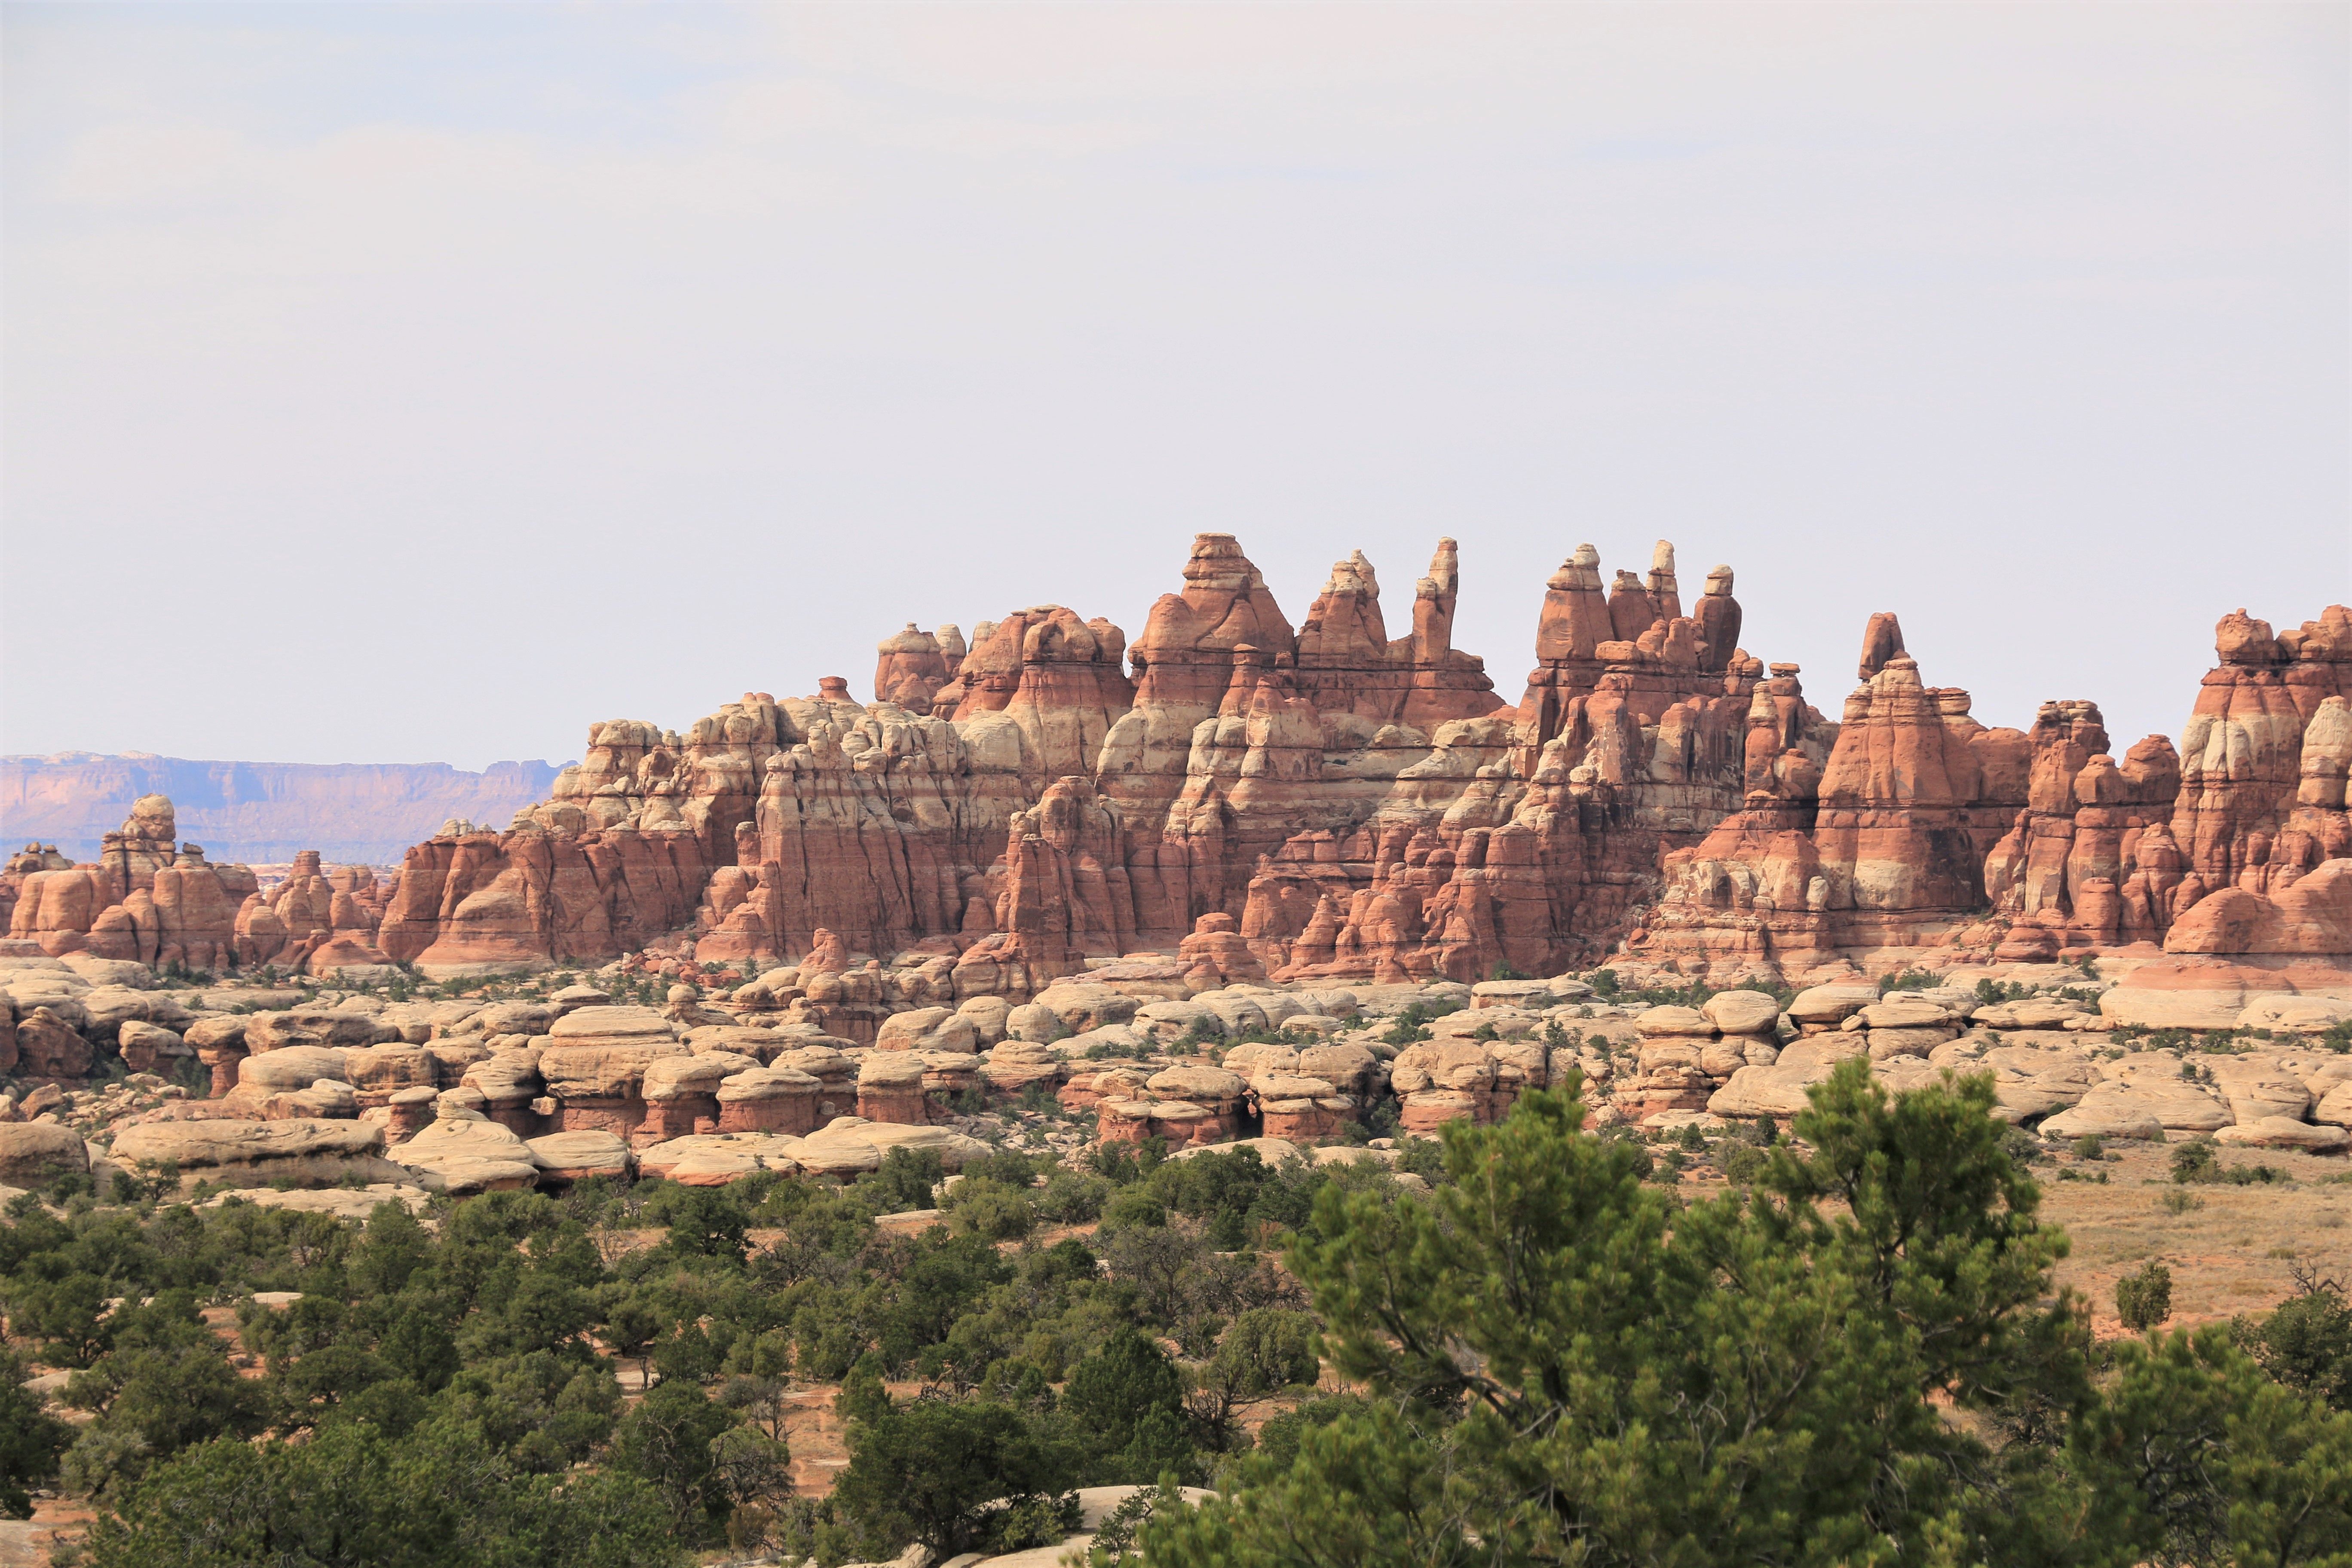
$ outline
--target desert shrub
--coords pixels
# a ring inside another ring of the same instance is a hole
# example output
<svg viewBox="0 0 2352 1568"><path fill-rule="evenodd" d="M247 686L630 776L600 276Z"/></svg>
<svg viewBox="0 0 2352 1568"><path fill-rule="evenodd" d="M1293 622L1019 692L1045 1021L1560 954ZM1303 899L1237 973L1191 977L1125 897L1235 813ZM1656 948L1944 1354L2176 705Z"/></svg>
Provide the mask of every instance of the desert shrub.
<svg viewBox="0 0 2352 1568"><path fill-rule="evenodd" d="M2162 1262L2151 1261L2139 1269L2117 1281L2115 1298L2118 1317L2126 1328L2140 1333L2155 1327L2171 1316L2172 1275Z"/></svg>

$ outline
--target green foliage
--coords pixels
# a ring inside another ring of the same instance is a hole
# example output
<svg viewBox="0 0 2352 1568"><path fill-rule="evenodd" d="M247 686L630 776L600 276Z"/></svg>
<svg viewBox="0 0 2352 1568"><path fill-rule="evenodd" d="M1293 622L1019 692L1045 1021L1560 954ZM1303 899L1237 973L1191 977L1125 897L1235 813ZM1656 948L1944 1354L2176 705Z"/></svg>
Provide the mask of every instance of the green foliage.
<svg viewBox="0 0 2352 1568"><path fill-rule="evenodd" d="M878 1359L871 1352L860 1356L843 1379L835 1400L835 1410L845 1424L875 1424L887 1415L893 1406L884 1382Z"/></svg>
<svg viewBox="0 0 2352 1568"><path fill-rule="evenodd" d="M2297 1291L2263 1320L2233 1319L2230 1331L2233 1343L2254 1360L2265 1374L2285 1386L2322 1401L2339 1412L2352 1412L2352 1305L2347 1305L2341 1285L2299 1267L2295 1272Z"/></svg>
<svg viewBox="0 0 2352 1568"><path fill-rule="evenodd" d="M91 1531L87 1560L91 1568L242 1568L263 1563L298 1568L465 1568L489 1563L507 1568L651 1568L685 1562L658 1502L644 1483L620 1474L588 1472L558 1479L512 1471L462 1426L429 1426L403 1440L389 1439L365 1423L331 1426L305 1443L253 1445L233 1438L214 1439L155 1468L113 1517L102 1517Z"/></svg>
<svg viewBox="0 0 2352 1568"><path fill-rule="evenodd" d="M2160 1262L2151 1260L2138 1270L2117 1280L2115 1298L2118 1317L2126 1328L2138 1333L2155 1327L2170 1316L2172 1280L2169 1269Z"/></svg>
<svg viewBox="0 0 2352 1568"><path fill-rule="evenodd" d="M674 1530L688 1542L709 1537L730 1501L724 1480L714 1474L714 1444L734 1425L730 1415L693 1384L666 1382L654 1388L621 1418L613 1435L611 1459L616 1468L642 1479L657 1495Z"/></svg>
<svg viewBox="0 0 2352 1568"><path fill-rule="evenodd" d="M1244 1311L1226 1333L1210 1364L1216 1369L1230 1369L1234 1387L1245 1397L1266 1396L1295 1385L1315 1384L1320 1365L1313 1348L1315 1330L1311 1317L1301 1311L1268 1307Z"/></svg>
<svg viewBox="0 0 2352 1568"><path fill-rule="evenodd" d="M1122 1328L1071 1372L1059 1405L1087 1442L1090 1484L1150 1484L1166 1468L1188 1476L1200 1468L1185 1426L1182 1379L1171 1357L1131 1328Z"/></svg>
<svg viewBox="0 0 2352 1568"><path fill-rule="evenodd" d="M2199 1136L2175 1147L2168 1159L2172 1181L2182 1184L2265 1184L2291 1182L2290 1173L2263 1163L2251 1165L2223 1165L2218 1159L2218 1145L2210 1138Z"/></svg>
<svg viewBox="0 0 2352 1568"><path fill-rule="evenodd" d="M855 1422L848 1432L851 1459L835 1485L835 1505L877 1551L887 1542L919 1542L943 1554L961 1553L985 1542L999 1515L1039 1497L1059 1498L1068 1490L1078 1461L1073 1444L1036 1426L1018 1410L992 1402L924 1401L880 1412L873 1420Z"/></svg>
<svg viewBox="0 0 2352 1568"><path fill-rule="evenodd" d="M1462 1011L1465 1004L1451 998L1440 998L1429 1002L1414 1001L1402 1008L1393 1016L1390 1027L1379 1037L1382 1043L1398 1047L1431 1038L1431 1031L1425 1026L1435 1019Z"/></svg>
<svg viewBox="0 0 2352 1568"><path fill-rule="evenodd" d="M957 1231L994 1241L1013 1240L1028 1235L1035 1227L1038 1216L1025 1185L1018 1187L984 1176L968 1175L950 1191L944 1209Z"/></svg>
<svg viewBox="0 0 2352 1568"><path fill-rule="evenodd" d="M940 1226L884 1235L873 1216L931 1204L937 1163L908 1153L847 1185L767 1176L716 1189L585 1182L562 1199L501 1193L435 1206L436 1229L387 1205L365 1225L248 1206L12 1206L0 1234L0 1288L14 1334L81 1369L68 1395L93 1417L61 1457L58 1426L0 1408L0 1484L34 1485L48 1467L118 1517L104 1534L114 1562L663 1563L686 1547L827 1563L895 1556L909 1541L997 1552L1060 1538L1075 1485L1220 1478L1228 1500L1199 1511L1161 1492L1097 1554L1107 1562L1147 1541L1154 1562L1667 1563L2158 1564L2193 1540L2272 1543L2295 1510L2326 1522L2347 1313L2322 1284L2180 1367L2128 1345L2095 1384L2081 1306L2049 1288L2063 1240L2041 1226L2022 1161L2038 1144L1992 1119L1983 1082L1889 1098L1853 1063L1819 1088L1790 1143L1767 1123L1652 1146L1623 1128L1587 1136L1568 1096L1529 1094L1501 1125L1398 1140L1398 1166L1431 1185L1412 1198L1378 1164L1268 1163L1250 1150L1170 1158L1159 1143L1097 1148L1082 1170L1005 1151L965 1167ZM839 1380L853 1461L832 1500L793 1498L782 1421L791 1380ZM299 1290L289 1309L240 1308L243 1339L268 1375L236 1377L196 1304ZM1643 1174L1702 1156L1739 1175L1743 1191L1696 1205ZM509 1499L446 1530L445 1503L496 1483ZM632 1408L614 1372L622 1358L651 1365L661 1382ZM2177 1449L2203 1468L2199 1516L2179 1466L2146 1462ZM659 1228L658 1246L614 1247L596 1225ZM1033 1227L1100 1218L1097 1234L1042 1244ZM2319 1534L2290 1539L2265 1561L2317 1562ZM1303 1398L1250 1440L1244 1411ZM2191 1383L2178 1412L2141 1387ZM1310 1394L1327 1361L1350 1394ZM2275 1432L2243 1426L2266 1390Z"/></svg>
<svg viewBox="0 0 2352 1568"><path fill-rule="evenodd" d="M1394 1169L1401 1173L1417 1175L1433 1186L1447 1179L1444 1146L1438 1140L1415 1137L1408 1134L1396 1138L1397 1158Z"/></svg>
<svg viewBox="0 0 2352 1568"><path fill-rule="evenodd" d="M1297 1462L1304 1436L1347 1417L1366 1418L1371 1412L1370 1403L1356 1394L1316 1396L1268 1419L1258 1431L1255 1455L1265 1470L1277 1474L1287 1471Z"/></svg>
<svg viewBox="0 0 2352 1568"><path fill-rule="evenodd" d="M1748 1186L1769 1167L1769 1159L1763 1151L1748 1144L1736 1144L1726 1150L1721 1158L1721 1167L1727 1181L1738 1186Z"/></svg>
<svg viewBox="0 0 2352 1568"><path fill-rule="evenodd" d="M1155 1515L1163 1511L1172 1515L1184 1507L1181 1494L1173 1482L1162 1481L1152 1489L1133 1491L1112 1510L1095 1531L1087 1550L1086 1568L1108 1568L1128 1560L1135 1553L1141 1528Z"/></svg>
<svg viewBox="0 0 2352 1568"><path fill-rule="evenodd" d="M2049 1272L2064 1244L2033 1219L2039 1195L2003 1154L1988 1080L1887 1099L1861 1063L1847 1063L1822 1087L1797 1130L1812 1152L1778 1147L1754 1196L1683 1207L1641 1182L1631 1144L1581 1135L1580 1105L1559 1093L1526 1094L1500 1125L1444 1131L1452 1184L1423 1203L1328 1192L1289 1253L1325 1320L1325 1352L1341 1376L1370 1392L1369 1406L1299 1434L1293 1465L1249 1460L1236 1497L1146 1529L1153 1563L1428 1562L1505 1561L1862 1562L1886 1556L1888 1540L1984 1541L2007 1520L1976 1501L1999 1468L1987 1447L1941 1417L1942 1402L2011 1420L2023 1405L2083 1386L2083 1331L2064 1302L2048 1303Z"/></svg>
<svg viewBox="0 0 2352 1568"><path fill-rule="evenodd" d="M2340 1568L2352 1555L2352 1416L2270 1380L2214 1326L2118 1345L2115 1385L2080 1416L2068 1438L2066 1459L2080 1489L2083 1533L2105 1552L2105 1563L2324 1564Z"/></svg>
<svg viewBox="0 0 2352 1568"><path fill-rule="evenodd" d="M1059 1545L1065 1538L1079 1528L1084 1513L1077 1495L1074 1489L1056 1496L1044 1493L1026 1495L994 1511L987 1520L983 1538L989 1552L1006 1553Z"/></svg>
<svg viewBox="0 0 2352 1568"><path fill-rule="evenodd" d="M1042 1219L1052 1225L1078 1225L1098 1219L1111 1191L1111 1184L1102 1177L1086 1174L1057 1166L1049 1173L1045 1186L1032 1194L1029 1200Z"/></svg>
<svg viewBox="0 0 2352 1568"><path fill-rule="evenodd" d="M29 1518L31 1500L27 1488L47 1482L57 1472L58 1458L75 1437L72 1427L47 1413L39 1398L21 1386L27 1374L24 1361L13 1352L0 1345L0 1517Z"/></svg>

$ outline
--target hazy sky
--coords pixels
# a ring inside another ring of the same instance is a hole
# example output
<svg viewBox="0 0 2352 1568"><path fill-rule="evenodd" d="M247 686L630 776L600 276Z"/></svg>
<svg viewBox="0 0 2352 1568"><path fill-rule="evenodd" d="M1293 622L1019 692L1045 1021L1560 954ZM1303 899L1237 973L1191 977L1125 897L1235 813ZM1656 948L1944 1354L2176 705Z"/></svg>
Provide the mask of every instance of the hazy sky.
<svg viewBox="0 0 2352 1568"><path fill-rule="evenodd" d="M1896 610L1929 682L1970 688L1981 721L2022 725L2053 696L2101 701L2118 745L2186 718L2219 615L2236 606L2291 626L2352 595L2352 242L2346 5L693 7L6 6L0 747L326 762L576 757L591 720L631 715L678 726L748 689L802 694L836 672L865 695L879 637L1054 600L1137 631L1200 529L1236 532L1297 622L1334 560L1360 546L1381 569L1396 629L1437 535L1462 542L1460 643L1518 697L1545 577L1580 540L1637 570L1660 535L1677 542L1690 591L1717 561L1735 566L1751 653L1803 663L1809 697L1835 717L1871 611Z"/></svg>

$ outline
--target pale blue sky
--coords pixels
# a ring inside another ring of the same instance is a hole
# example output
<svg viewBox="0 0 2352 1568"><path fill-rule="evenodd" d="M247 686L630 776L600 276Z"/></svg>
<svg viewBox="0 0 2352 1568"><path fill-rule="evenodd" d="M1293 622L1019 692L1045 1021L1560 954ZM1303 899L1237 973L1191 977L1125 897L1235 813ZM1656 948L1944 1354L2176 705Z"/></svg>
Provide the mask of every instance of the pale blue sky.
<svg viewBox="0 0 2352 1568"><path fill-rule="evenodd" d="M2120 746L2185 718L2218 616L2236 606L2291 625L2352 594L2352 195L2347 195L2347 6L1364 7L5 6L0 323L0 751L87 749L310 762L571 757L591 720L626 715L678 726L746 689L803 693L835 672L865 692L875 641L907 620L973 622L1047 599L1139 629L1200 528L1237 532L1296 622L1336 557L1364 548L1401 614L1438 534L1462 541L1465 589L1457 637L1517 697L1545 577L1580 540L1635 569L1669 536L1693 586L1717 560L1736 566L1751 653L1805 664L1808 695L1834 717L1869 613L1896 610L1930 682L1969 687L1985 722L2022 724L2051 696L2100 700Z"/></svg>

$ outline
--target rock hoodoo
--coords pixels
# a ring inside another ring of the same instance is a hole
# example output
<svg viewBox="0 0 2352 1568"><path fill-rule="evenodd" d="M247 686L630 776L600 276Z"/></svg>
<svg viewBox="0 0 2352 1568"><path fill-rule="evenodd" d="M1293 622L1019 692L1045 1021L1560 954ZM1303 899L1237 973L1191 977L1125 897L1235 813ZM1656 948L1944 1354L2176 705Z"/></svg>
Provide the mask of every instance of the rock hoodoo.
<svg viewBox="0 0 2352 1568"><path fill-rule="evenodd" d="M168 798L141 797L121 829L105 834L99 860L76 866L47 846L28 845L0 870L0 915L7 918L6 952L56 958L71 953L149 966L217 971L268 964L314 973L383 965L388 960L373 944L386 894L369 867L324 868L317 851L301 851L289 874L268 889L249 867L210 863L199 845L176 842L174 811Z"/></svg>
<svg viewBox="0 0 2352 1568"><path fill-rule="evenodd" d="M1986 727L1961 689L1928 686L1892 613L1868 617L1856 687L1834 722L1808 704L1796 665L1767 665L1737 646L1743 621L1729 566L1716 566L1686 606L1672 545L1605 582L1598 551L1580 545L1549 581L1535 632L1537 663L1516 707L1496 695L1480 659L1452 647L1459 551L1443 540L1414 593L1410 630L1391 637L1375 567L1359 552L1339 562L1297 628L1232 535L1196 538L1178 592L1158 601L1139 635L1049 603L960 629L908 627L880 644L871 704L832 678L802 700L751 693L680 731L625 720L593 726L585 758L508 829L450 831L410 851L370 948L330 919L316 947L415 963L435 976L600 961L654 945L724 963L787 963L839 942L839 971L916 955L940 1001L1026 996L1088 963L1160 956L1220 979L1405 981L1559 972L1619 950L1726 977L1925 944L2027 961L2137 943L2205 956L2352 952L2333 861L2352 854L2343 793L2352 767L2352 616L2338 606L2291 634L2234 614L2179 752L2158 735L2116 754L2095 703L2047 702L2028 731Z"/></svg>
<svg viewBox="0 0 2352 1568"><path fill-rule="evenodd" d="M1090 964L1174 985L1390 984L1560 973L1618 954L1725 983L1747 975L1792 981L1890 952L1936 949L2015 963L2137 949L2152 963L2146 984L2225 997L2352 968L2352 613L2338 605L2290 632L2233 612L2178 749L2162 735L2118 747L2092 701L2048 701L2025 730L1986 726L1963 690L1929 685L1893 613L1867 617L1855 687L1833 721L1809 703L1796 665L1764 663L1738 646L1744 617L1724 564L1686 601L1672 545L1610 580L1593 546L1579 545L1546 585L1531 669L1516 706L1496 694L1481 659L1452 646L1460 552L1441 540L1402 626L1391 627L1375 566L1359 552L1339 560L1296 627L1234 537L1205 532L1138 634L1053 603L883 640L870 703L831 677L803 699L751 692L680 731L627 719L593 725L583 759L502 831L457 822L409 851L394 884L306 855L274 888L175 842L170 802L148 796L89 866L30 846L0 879L14 950L204 968L268 963L316 973L408 963L432 978L604 963L637 951L801 976L779 1002L860 1043L896 1008L999 998L1014 1006Z"/></svg>

